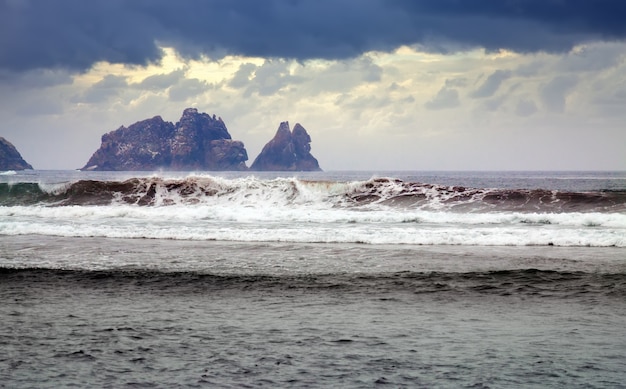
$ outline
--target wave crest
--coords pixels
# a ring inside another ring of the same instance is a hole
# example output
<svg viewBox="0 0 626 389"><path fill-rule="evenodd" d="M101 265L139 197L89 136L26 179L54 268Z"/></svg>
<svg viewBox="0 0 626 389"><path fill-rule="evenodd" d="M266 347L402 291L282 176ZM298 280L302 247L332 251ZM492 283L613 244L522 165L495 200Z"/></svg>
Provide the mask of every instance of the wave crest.
<svg viewBox="0 0 626 389"><path fill-rule="evenodd" d="M475 188L408 182L392 178L375 178L365 181L342 182L301 180L294 178L280 178L265 180L252 177L232 179L209 176L193 176L180 179L166 179L158 177L134 178L123 181L106 181L84 180L47 186L35 183L0 184L0 206L33 205L37 204L56 206L79 205L118 205L157 206L226 203L241 206L263 207L272 206L290 206L302 204L336 207L360 207L365 209L386 207L467 212L537 212L541 213L584 212L626 212L626 191L578 192L553 191L537 189L523 190Z"/></svg>

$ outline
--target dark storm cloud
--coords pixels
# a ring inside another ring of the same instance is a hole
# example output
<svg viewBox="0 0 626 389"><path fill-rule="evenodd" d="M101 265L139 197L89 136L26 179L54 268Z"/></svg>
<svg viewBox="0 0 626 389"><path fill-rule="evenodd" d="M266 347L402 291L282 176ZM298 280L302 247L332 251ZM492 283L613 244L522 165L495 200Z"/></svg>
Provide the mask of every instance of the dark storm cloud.
<svg viewBox="0 0 626 389"><path fill-rule="evenodd" d="M82 71L98 61L131 64L144 64L158 60L162 55L158 45L174 46L182 55L193 57L206 54L214 58L229 54L306 60L312 58L339 59L353 57L370 50L392 50L401 45L420 45L423 49L443 52L480 46L489 50L506 49L522 52L547 51L567 51L576 43L602 39L623 39L626 35L626 2L622 0L317 0L58 0L0 0L0 69L16 72L32 69L61 68Z"/></svg>
<svg viewBox="0 0 626 389"><path fill-rule="evenodd" d="M11 72L0 70L0 84L18 87L21 88L29 88L38 89L52 87L60 85L68 85L72 84L73 80L72 74L63 69L35 69L17 74Z"/></svg>

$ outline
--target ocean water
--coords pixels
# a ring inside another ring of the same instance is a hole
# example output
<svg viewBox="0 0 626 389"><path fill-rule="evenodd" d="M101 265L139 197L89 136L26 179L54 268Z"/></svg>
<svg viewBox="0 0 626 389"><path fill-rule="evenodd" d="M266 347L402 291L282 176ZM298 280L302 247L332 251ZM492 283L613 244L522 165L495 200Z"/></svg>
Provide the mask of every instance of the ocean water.
<svg viewBox="0 0 626 389"><path fill-rule="evenodd" d="M626 388L626 172L335 172L295 173L25 171L0 174L0 387L330 387L543 387Z"/></svg>

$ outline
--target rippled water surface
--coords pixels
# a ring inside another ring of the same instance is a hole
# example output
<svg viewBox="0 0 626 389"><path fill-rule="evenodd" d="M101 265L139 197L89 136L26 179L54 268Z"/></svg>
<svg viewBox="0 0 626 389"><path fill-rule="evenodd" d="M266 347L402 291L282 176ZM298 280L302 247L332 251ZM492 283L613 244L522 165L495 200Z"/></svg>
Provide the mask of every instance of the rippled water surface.
<svg viewBox="0 0 626 389"><path fill-rule="evenodd" d="M402 387L621 387L626 377L626 277L618 249L578 249L579 260L567 259L573 251L567 248L419 248L376 248L330 245L272 244L264 245L132 240L62 239L53 244L21 238L1 238L7 251L1 254L7 258L17 245L48 259L48 267L66 267L67 259L80 258L81 250L101 262L91 270L71 269L5 269L0 272L0 349L0 380L7 387L54 387L74 385L82 387L370 387L380 384ZM126 267L112 260L116 253L136 259ZM161 258L165 262L160 269L150 265ZM185 270L176 263L190 259ZM386 256L385 265L376 266L377 261Z"/></svg>

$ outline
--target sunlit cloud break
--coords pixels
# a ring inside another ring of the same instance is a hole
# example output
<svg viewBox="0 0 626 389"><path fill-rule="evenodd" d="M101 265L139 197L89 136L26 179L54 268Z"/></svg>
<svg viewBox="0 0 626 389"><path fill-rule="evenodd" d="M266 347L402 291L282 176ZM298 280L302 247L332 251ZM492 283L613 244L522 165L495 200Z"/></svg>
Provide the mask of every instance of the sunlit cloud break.
<svg viewBox="0 0 626 389"><path fill-rule="evenodd" d="M173 122L187 106L223 117L232 135L244 141L253 158L283 120L302 123L311 134L314 153L327 169L626 169L623 153L626 93L625 43L626 4L620 1L358 1L108 1L0 1L0 112L4 125L1 135L12 141L36 168L77 168L98 147L101 134L158 114Z"/></svg>

